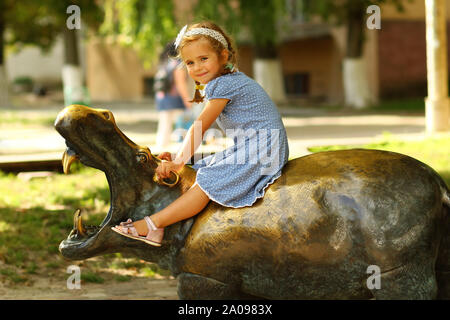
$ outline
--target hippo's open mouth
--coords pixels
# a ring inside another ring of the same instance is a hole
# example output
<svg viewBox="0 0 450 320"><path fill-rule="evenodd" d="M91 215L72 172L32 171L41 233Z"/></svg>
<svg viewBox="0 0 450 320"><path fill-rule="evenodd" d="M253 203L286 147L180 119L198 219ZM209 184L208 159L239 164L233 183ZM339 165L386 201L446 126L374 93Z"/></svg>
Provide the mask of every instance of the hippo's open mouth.
<svg viewBox="0 0 450 320"><path fill-rule="evenodd" d="M110 227L130 218L134 220L149 210L147 205L139 202L142 198L141 193L147 191L139 179L150 180L152 167L148 165L152 156L149 149L137 145L125 136L117 127L114 117L110 111L103 109L94 109L78 105L73 105L66 108L59 113L55 121L55 128L65 140L67 148L62 157L62 162L64 173L68 174L72 163L77 160L89 167L95 168L104 172L107 179L110 192L110 207L106 216L99 226L89 226L84 224L81 217L81 210L75 210L73 228L67 238L60 243L59 249L63 256L70 259L83 259L106 252L114 246L119 247L121 239L112 232Z"/></svg>
<svg viewBox="0 0 450 320"><path fill-rule="evenodd" d="M87 225L82 221L81 209L77 209L74 214L73 221L73 228L70 232L68 238L61 242L59 249L62 252L69 249L79 249L91 245L104 227L110 225L110 221L112 216L112 211L111 206L107 214L102 222L99 226ZM92 162L88 158L78 155L74 148L66 141L67 148L62 157L63 170L65 174L69 174L71 165L76 161L79 160L84 164L90 167L89 163ZM109 190L111 190L111 186L108 178Z"/></svg>
<svg viewBox="0 0 450 320"><path fill-rule="evenodd" d="M183 188L189 188L196 176L191 172L190 179L185 178L183 184L177 184L178 176L174 183L155 180L155 171L161 160L152 155L148 147L137 145L127 137L117 126L113 115L110 111L103 109L95 109L79 105L72 105L63 109L58 115L55 121L55 128L64 139L67 147L62 157L63 171L68 174L72 163L77 159L85 165L104 172L108 183L110 194L110 207L107 214L99 226L88 226L83 223L80 210L75 211L73 228L68 237L60 243L59 250L64 257L77 260L111 252L118 252L126 247L133 247L137 245L135 241L119 235L110 228L128 219L135 221L142 219L152 213L160 211L180 195Z"/></svg>

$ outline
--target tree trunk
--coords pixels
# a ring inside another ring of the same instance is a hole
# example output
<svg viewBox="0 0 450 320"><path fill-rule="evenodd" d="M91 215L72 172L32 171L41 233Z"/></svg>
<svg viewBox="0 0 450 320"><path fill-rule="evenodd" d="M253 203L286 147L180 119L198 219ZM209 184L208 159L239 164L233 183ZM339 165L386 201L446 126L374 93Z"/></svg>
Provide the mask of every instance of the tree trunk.
<svg viewBox="0 0 450 320"><path fill-rule="evenodd" d="M267 46L263 47L255 47L255 58L253 62L254 77L256 82L260 84L275 103L282 103L286 102L286 97L281 63L277 54L276 46Z"/></svg>
<svg viewBox="0 0 450 320"><path fill-rule="evenodd" d="M75 29L71 30L66 27L63 28L64 48L64 58L65 56L62 72L65 105L76 104L86 104L86 99L83 87L83 77L79 59L77 30Z"/></svg>
<svg viewBox="0 0 450 320"><path fill-rule="evenodd" d="M369 106L372 102L372 98L370 94L369 84L367 71L363 55L363 48L365 25L364 16L365 8L359 5L349 7L347 25L347 42L346 55L343 62L343 80L345 96L345 105L356 108L363 108Z"/></svg>
<svg viewBox="0 0 450 320"><path fill-rule="evenodd" d="M4 34L5 26L4 13L4 9L0 3L0 107L8 106L9 102L8 86L7 75L5 66L4 55Z"/></svg>
<svg viewBox="0 0 450 320"><path fill-rule="evenodd" d="M448 95L448 73L446 23L446 5L445 0L425 0L426 12L426 42L427 64L428 95L425 100L426 122L426 131L429 133L444 132L450 129L449 117L450 115L450 103Z"/></svg>

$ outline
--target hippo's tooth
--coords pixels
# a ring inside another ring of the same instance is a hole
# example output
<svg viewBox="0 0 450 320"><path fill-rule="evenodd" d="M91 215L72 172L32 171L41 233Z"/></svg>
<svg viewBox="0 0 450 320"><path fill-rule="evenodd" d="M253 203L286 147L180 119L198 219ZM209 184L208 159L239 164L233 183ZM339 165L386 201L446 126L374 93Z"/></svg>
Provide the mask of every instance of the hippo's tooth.
<svg viewBox="0 0 450 320"><path fill-rule="evenodd" d="M76 230L78 234L79 235L83 236L86 235L86 228L83 226L81 214L81 210L79 209L77 209L74 214L74 225L73 230Z"/></svg>
<svg viewBox="0 0 450 320"><path fill-rule="evenodd" d="M70 149L66 149L64 153L62 159L63 170L65 174L68 174L70 169L71 164L76 160L78 159L77 155L70 150Z"/></svg>

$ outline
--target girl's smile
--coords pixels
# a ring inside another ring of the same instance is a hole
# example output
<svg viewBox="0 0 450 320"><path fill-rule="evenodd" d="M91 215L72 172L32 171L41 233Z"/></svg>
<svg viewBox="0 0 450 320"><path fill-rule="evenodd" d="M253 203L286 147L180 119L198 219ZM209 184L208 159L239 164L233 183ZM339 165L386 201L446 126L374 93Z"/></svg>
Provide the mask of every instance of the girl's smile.
<svg viewBox="0 0 450 320"><path fill-rule="evenodd" d="M221 74L224 65L228 58L228 52L224 49L220 57L205 38L200 38L200 39L193 41L182 48L181 54L187 68L188 74L192 79L201 83L206 84Z"/></svg>

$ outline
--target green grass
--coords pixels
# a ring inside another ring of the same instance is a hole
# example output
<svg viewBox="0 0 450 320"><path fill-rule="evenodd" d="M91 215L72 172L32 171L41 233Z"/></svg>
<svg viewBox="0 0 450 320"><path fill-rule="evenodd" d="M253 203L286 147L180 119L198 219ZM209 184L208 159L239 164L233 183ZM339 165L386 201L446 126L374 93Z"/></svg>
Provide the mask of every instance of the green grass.
<svg viewBox="0 0 450 320"><path fill-rule="evenodd" d="M52 126L54 125L55 117L57 116L46 116L44 115L40 116L36 116L31 117L23 116L18 112L4 111L0 111L0 125L33 125Z"/></svg>
<svg viewBox="0 0 450 320"><path fill-rule="evenodd" d="M105 279L93 272L85 272L81 273L81 280L85 282L96 283L104 283Z"/></svg>
<svg viewBox="0 0 450 320"><path fill-rule="evenodd" d="M73 214L77 208L82 209L83 219L87 225L99 225L105 217L109 207L109 190L106 178L103 173L97 170L76 165L70 169L74 173L69 175L55 174L45 178L37 178L26 181L13 174L0 173L0 280L13 285L25 282L31 282L34 276L59 276L67 279L66 267L77 262L64 260L58 250L59 243L67 237L73 226ZM125 259L119 254L91 258L83 262L82 281L100 283L109 277L105 272L110 272L110 279L114 281L115 273L124 270L133 270L137 275L143 268L156 268L155 265L135 258ZM151 278L157 274L168 275L165 270L156 269Z"/></svg>
<svg viewBox="0 0 450 320"><path fill-rule="evenodd" d="M424 113L425 109L425 103L423 98L416 98L414 99L390 100L381 101L378 105L371 107L370 110L377 111L389 111L396 112L400 111L413 112Z"/></svg>
<svg viewBox="0 0 450 320"><path fill-rule="evenodd" d="M398 99L382 100L376 105L361 109L356 109L348 107L341 105L327 105L320 107L329 112L339 112L343 111L348 112L355 114L376 113L398 113L405 114L403 113L425 114L425 103L423 98L410 98L408 99Z"/></svg>
<svg viewBox="0 0 450 320"><path fill-rule="evenodd" d="M431 137L418 141L405 142L398 139L386 132L381 140L369 144L361 145L336 145L312 147L307 149L311 152L316 152L357 148L374 149L396 152L408 155L417 159L427 164L440 174L449 187L450 185L450 136Z"/></svg>
<svg viewBox="0 0 450 320"><path fill-rule="evenodd" d="M115 278L116 281L119 282L127 282L131 280L132 278L131 276L125 275L117 275Z"/></svg>

